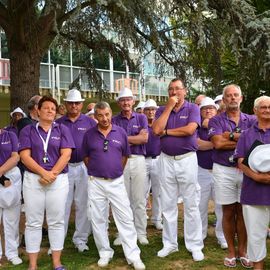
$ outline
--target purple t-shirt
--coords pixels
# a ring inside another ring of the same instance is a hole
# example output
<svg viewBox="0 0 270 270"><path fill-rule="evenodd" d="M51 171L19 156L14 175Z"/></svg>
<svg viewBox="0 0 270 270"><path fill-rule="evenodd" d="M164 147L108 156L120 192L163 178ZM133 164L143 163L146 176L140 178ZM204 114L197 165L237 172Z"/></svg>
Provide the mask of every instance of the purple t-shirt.
<svg viewBox="0 0 270 270"><path fill-rule="evenodd" d="M213 150L211 149L209 150L199 150L197 151L198 165L202 168L206 169L211 170L213 166L212 155ZM205 141L208 141L208 129L203 127L200 127L197 133L197 137Z"/></svg>
<svg viewBox="0 0 270 270"><path fill-rule="evenodd" d="M88 174L92 176L115 179L119 177L123 174L122 157L130 155L130 149L128 143L128 139L125 130L118 126L113 124L112 129L105 139L104 135L99 131L97 126L96 126L88 130L85 134L83 141L83 157L89 157L89 161L87 165ZM106 150L103 148L106 147Z"/></svg>
<svg viewBox="0 0 270 270"><path fill-rule="evenodd" d="M18 141L17 137L15 133L4 130L2 130L0 136L0 166L1 166L11 157L11 153L14 152L18 152Z"/></svg>
<svg viewBox="0 0 270 270"><path fill-rule="evenodd" d="M259 183L250 178L244 174L241 192L240 202L243 204L252 205L265 205L270 206L270 185L268 184ZM253 126L243 132L239 138L235 152L235 157L240 158L245 158L251 146L256 139L266 144L270 144L270 128L265 131L259 128L257 122Z"/></svg>
<svg viewBox="0 0 270 270"><path fill-rule="evenodd" d="M217 135L222 135L225 131L232 132L236 128L236 124L228 118L226 112L224 112L210 119L208 126L208 134L209 140L212 136ZM217 163L224 166L230 167L234 167L236 166L236 162L230 162L229 159L234 153L234 150L223 150L213 149L213 157L212 155L213 162ZM241 112L240 115L240 119L238 125L239 128L243 131L252 126L256 120L255 116L246 114Z"/></svg>
<svg viewBox="0 0 270 270"><path fill-rule="evenodd" d="M112 122L117 125L123 128L126 132L128 136L133 136L138 135L141 130L143 129L148 130L148 122L146 117L144 114L140 114L133 112L132 111L132 115L130 119L129 119L125 117L120 113L117 115L113 117ZM131 154L138 155L145 155L146 151L145 144L140 144L142 145L130 145Z"/></svg>
<svg viewBox="0 0 270 270"><path fill-rule="evenodd" d="M18 136L18 129L14 126L10 126L12 125L8 126L4 128L5 130L10 131L16 134L17 138Z"/></svg>
<svg viewBox="0 0 270 270"><path fill-rule="evenodd" d="M68 127L73 138L76 147L72 152L71 158L69 162L72 163L77 163L82 161L83 160L82 153L82 144L84 135L89 128L96 126L96 122L91 118L81 113L77 120L73 123L66 115L56 120L57 123L61 123Z"/></svg>
<svg viewBox="0 0 270 270"><path fill-rule="evenodd" d="M160 137L155 135L154 134L152 128L153 127L148 126L148 134L149 132L148 142L146 144L146 157L155 157L160 155L161 150L160 141Z"/></svg>
<svg viewBox="0 0 270 270"><path fill-rule="evenodd" d="M43 163L44 154L44 150L42 141L36 129L36 124L29 125L22 129L19 136L19 151L26 149L31 149L31 157L42 167L46 170L50 171L54 166L58 160L60 156L60 150L65 148L69 148L73 149L75 146L73 139L68 128L64 125L59 124L54 122L52 126L51 134L48 145L47 154L49 162ZM45 132L39 125L38 130L43 139L46 140L47 134L49 133ZM63 173L68 172L67 165L62 172ZM25 168L29 171L31 170Z"/></svg>
<svg viewBox="0 0 270 270"><path fill-rule="evenodd" d="M161 151L170 156L181 155L193 151L197 151L198 146L197 145L197 137L195 131L194 134L190 136L165 136L161 137ZM184 103L178 112L172 111L167 122L166 129L172 129L182 127L187 125L192 122L197 123L200 127L201 119L198 105L184 101ZM157 110L156 115L156 119L160 117L166 107L162 106Z"/></svg>

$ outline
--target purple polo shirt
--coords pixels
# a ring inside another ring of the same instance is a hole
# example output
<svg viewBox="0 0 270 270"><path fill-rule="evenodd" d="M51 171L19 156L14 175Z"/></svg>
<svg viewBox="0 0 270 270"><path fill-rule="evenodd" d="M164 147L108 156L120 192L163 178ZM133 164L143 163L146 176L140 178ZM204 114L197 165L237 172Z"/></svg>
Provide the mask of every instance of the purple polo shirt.
<svg viewBox="0 0 270 270"><path fill-rule="evenodd" d="M83 114L81 114L75 122L72 122L66 115L56 120L57 123L61 123L68 127L73 138L76 147L72 152L71 158L69 162L72 163L77 163L82 161L83 160L82 153L82 144L84 135L89 128L96 126L96 122L91 118Z"/></svg>
<svg viewBox="0 0 270 270"><path fill-rule="evenodd" d="M83 157L89 157L89 161L87 165L88 175L104 178L109 178L114 179L119 177L123 174L122 157L130 155L130 150L126 133L122 128L117 126L113 124L112 129L106 138L104 136L101 132L100 133L97 126L96 126L88 130L85 134L83 141ZM108 140L107 151L104 151L104 139Z"/></svg>
<svg viewBox="0 0 270 270"><path fill-rule="evenodd" d="M165 136L161 137L161 151L168 155L172 156L181 155L192 151L196 151L198 147L197 144L197 136L195 131L194 134L190 136ZM200 127L201 120L199 108L196 104L190 103L185 100L183 104L178 112L173 111L171 112L167 122L166 129L172 129L182 127L187 125L192 122L197 123ZM164 105L157 110L156 115L156 120L162 114L165 108Z"/></svg>
<svg viewBox="0 0 270 270"><path fill-rule="evenodd" d="M117 125L123 128L126 132L128 136L133 136L138 135L141 130L143 129L148 130L148 124L147 117L143 114L139 114L135 112L132 112L131 118L129 119L124 116L120 113L117 115L113 117L112 122ZM145 144L140 144L142 145L130 145L131 154L138 155L145 155L146 151Z"/></svg>
<svg viewBox="0 0 270 270"><path fill-rule="evenodd" d="M2 130L0 136L0 166L2 166L11 156L12 152L18 152L18 140L16 134L12 132L4 130Z"/></svg>
<svg viewBox="0 0 270 270"><path fill-rule="evenodd" d="M250 178L244 174L241 192L240 202L243 204L252 205L265 205L270 206L270 185L257 182ZM239 138L235 152L235 156L238 158L245 158L245 157L251 146L256 139L266 144L270 144L270 128L265 131L259 128L257 122L253 126L243 132Z"/></svg>
<svg viewBox="0 0 270 270"><path fill-rule="evenodd" d="M160 137L155 135L154 135L152 127L148 126L148 132L149 134L148 141L145 146L146 146L146 157L155 157L160 155L161 150L160 141Z"/></svg>
<svg viewBox="0 0 270 270"><path fill-rule="evenodd" d="M21 130L19 137L19 151L26 149L31 149L31 157L42 167L46 170L50 171L54 166L58 160L60 156L60 150L66 148L74 148L75 146L73 139L68 128L64 125L59 124L54 122L52 125L51 135L49 141L47 153L49 162L45 163L43 161L44 153L43 144L41 139L36 129L36 124L32 124L27 126ZM39 125L38 129L41 136L46 140L47 134ZM63 173L68 172L67 165L62 172ZM29 171L31 170L25 168Z"/></svg>
<svg viewBox="0 0 270 270"><path fill-rule="evenodd" d="M199 150L197 151L198 165L202 168L206 169L211 170L213 166L212 155L213 150L211 149L209 150L204 150L206 151ZM198 138L199 138L205 141L208 141L208 129L203 127L200 127L197 133Z"/></svg>
<svg viewBox="0 0 270 270"><path fill-rule="evenodd" d="M222 133L226 131L231 132L236 128L236 124L228 118L226 112L224 112L210 119L208 126L208 134L209 140L212 136L217 135L222 135ZM231 167L235 167L237 162L231 163L228 158L234 154L234 150L223 150L213 149L213 157L212 155L213 162L217 163L224 166ZM238 126L242 131L245 130L253 125L257 118L253 115L249 115L241 112L240 115L240 119L238 125Z"/></svg>
<svg viewBox="0 0 270 270"><path fill-rule="evenodd" d="M12 125L8 126L4 128L5 130L10 131L16 134L17 138L18 136L18 129L14 126L10 126Z"/></svg>

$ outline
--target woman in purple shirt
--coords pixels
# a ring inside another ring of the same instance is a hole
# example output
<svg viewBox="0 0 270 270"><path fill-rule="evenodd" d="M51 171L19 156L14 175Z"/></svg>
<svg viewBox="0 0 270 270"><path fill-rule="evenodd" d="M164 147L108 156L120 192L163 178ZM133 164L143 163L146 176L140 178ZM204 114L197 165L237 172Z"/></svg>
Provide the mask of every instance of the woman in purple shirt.
<svg viewBox="0 0 270 270"><path fill-rule="evenodd" d="M20 206L21 192L21 175L17 164L19 160L18 149L18 140L16 134L10 131L0 129L0 223L3 222L5 243L5 254L8 260L12 262L13 265L17 265L22 263L22 260L18 257L19 235ZM0 260L2 256L2 251L1 238L0 241Z"/></svg>
<svg viewBox="0 0 270 270"><path fill-rule="evenodd" d="M54 122L56 114L57 102L52 97L46 97L41 98L38 104L39 123L27 126L21 131L19 139L20 145L19 150L22 161L26 167L26 171L24 175L23 192L25 204L26 224L25 234L26 248L29 258L29 270L37 270L37 260L42 237L42 227L44 216L44 212L46 209L46 218L48 226L49 240L52 253L53 266L55 270L64 270L60 260L64 242L65 231L64 230L64 217L65 207L68 191L67 163L69 161L74 143L69 130L63 125Z"/></svg>

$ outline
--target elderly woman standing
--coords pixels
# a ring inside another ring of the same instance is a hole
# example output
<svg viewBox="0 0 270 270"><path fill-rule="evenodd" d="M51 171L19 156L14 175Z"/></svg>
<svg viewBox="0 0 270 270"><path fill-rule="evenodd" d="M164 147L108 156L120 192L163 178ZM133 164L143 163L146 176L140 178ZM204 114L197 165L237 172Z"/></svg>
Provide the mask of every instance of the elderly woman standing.
<svg viewBox="0 0 270 270"><path fill-rule="evenodd" d="M48 226L49 240L52 253L53 266L55 270L65 270L60 261L61 253L63 247L65 234L64 227L64 217L65 207L68 191L67 163L69 161L74 143L69 131L64 125L60 125L54 122L57 106L57 102L53 98L45 96L41 98L38 104L39 123L27 126L21 131L19 138L20 145L19 149L21 158L27 170L24 175L23 192L25 203L26 225L25 233L26 247L29 257L29 270L33 270L37 269L37 260L42 237L42 227L44 216L44 212L46 209L46 218Z"/></svg>
<svg viewBox="0 0 270 270"><path fill-rule="evenodd" d="M257 140L264 144L262 148L267 148L267 152L266 155L258 153L261 157L261 159L269 162L270 127L270 97L266 96L261 96L254 101L254 112L257 117L257 122L251 127L243 132L238 141L236 151L236 156L238 159L239 168L243 171L244 175L241 193L241 203L243 206L243 214L247 232L248 240L247 251L249 258L253 263L254 269L263 269L264 261L267 254L266 247L266 239L268 227L270 219L270 171L269 166L261 166L261 168L254 168L250 162L253 150L248 159L248 163L243 163L244 157L246 162L249 150L255 141ZM261 146L257 146L254 150L260 149Z"/></svg>
<svg viewBox="0 0 270 270"><path fill-rule="evenodd" d="M18 149L18 140L16 134L10 131L0 129L0 223L3 219L4 234L5 240L5 254L8 260L12 262L15 265L21 264L22 260L18 257L19 235L20 204L21 195L21 175L18 167L16 166L19 160ZM2 256L2 251L1 238L0 241L0 260Z"/></svg>

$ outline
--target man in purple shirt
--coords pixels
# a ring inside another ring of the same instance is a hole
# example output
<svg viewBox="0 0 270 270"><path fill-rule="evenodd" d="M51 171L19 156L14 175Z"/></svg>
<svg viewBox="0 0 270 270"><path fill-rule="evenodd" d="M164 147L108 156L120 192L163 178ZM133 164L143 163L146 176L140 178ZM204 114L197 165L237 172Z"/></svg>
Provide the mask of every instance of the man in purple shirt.
<svg viewBox="0 0 270 270"><path fill-rule="evenodd" d="M269 224L270 208L270 172L265 172L255 171L253 170L243 163L244 158L247 156L248 152L255 140L257 140L264 144L270 144L270 96L261 96L254 101L254 112L257 117L257 122L251 127L243 132L240 137L237 144L235 155L238 159L239 168L243 171L244 175L241 193L241 202L243 206L243 212L248 238L247 253L253 264L254 269L264 269L264 260L267 255L266 244L266 237ZM269 157L269 153L265 157L267 160Z"/></svg>
<svg viewBox="0 0 270 270"><path fill-rule="evenodd" d="M202 252L203 245L202 232L202 227L199 209L200 188L197 179L198 166L196 153L197 147L197 142L196 131L200 123L200 118L199 107L195 104L185 101L187 90L182 79L176 78L170 82L168 90L169 98L166 105L159 108L156 114L156 119L153 125L153 129L154 133L161 136L160 174L161 184L161 200L163 219L163 248L158 253L158 257L165 257L171 253L178 251L177 232L178 210L177 203L179 191L183 197L184 207L184 225L185 243L186 247L192 254L194 261L200 261L204 259L204 255Z"/></svg>
<svg viewBox="0 0 270 270"><path fill-rule="evenodd" d="M149 243L146 235L147 219L144 192L144 183L146 175L145 156L146 153L145 148L148 138L148 127L146 115L133 112L133 107L135 103L133 95L130 89L125 88L120 91L117 101L121 111L121 112L113 118L113 123L125 129L126 130L131 151L131 154L128 159L124 172L125 184L130 201L134 217L135 226L138 236L138 240L141 244L146 245ZM121 240L119 237L115 239L114 244L117 245L121 244Z"/></svg>
<svg viewBox="0 0 270 270"><path fill-rule="evenodd" d="M98 262L98 267L106 267L113 256L114 252L110 245L107 228L107 212L108 202L110 203L115 222L118 229L126 259L136 270L144 270L145 266L140 258L140 250L137 245L137 236L133 220L133 216L124 182L123 170L130 152L126 133L122 128L111 123L112 116L112 112L108 103L104 102L100 102L95 105L95 117L98 121L97 125L86 132L83 142L83 157L88 170L89 179L88 184L88 213L91 218L93 234L100 258Z"/></svg>
<svg viewBox="0 0 270 270"><path fill-rule="evenodd" d="M158 161L161 150L160 143L160 137L155 135L153 132L152 127L155 119L155 115L158 108L157 103L152 99L150 99L145 102L144 108L143 106L143 111L147 118L148 122L148 130L149 136L148 141L146 145L146 170L145 191L145 195L146 201L149 200L149 193L152 188L152 213L151 220L154 225L158 230L162 230L163 226L162 224L161 213L160 188L160 174L159 165Z"/></svg>
<svg viewBox="0 0 270 270"><path fill-rule="evenodd" d="M235 267L236 263L236 257L245 257L247 240L246 231L242 211L242 207L240 203L240 194L243 177L242 173L236 166L233 154L239 137L242 131L250 127L254 122L255 118L240 112L240 105L242 101L242 95L240 87L234 84L226 86L223 90L223 101L226 106L226 111L210 119L209 124L209 136L214 146L213 155L213 170L214 186L216 194L216 203L221 204L223 208L223 222L222 220L224 234L228 245L228 252L227 256L224 260L224 265L230 267ZM238 252L236 251L235 244L235 234L237 234L238 244ZM247 258L246 260L246 265L250 266Z"/></svg>
<svg viewBox="0 0 270 270"><path fill-rule="evenodd" d="M77 89L73 89L68 92L66 99L64 99L67 111L67 114L56 121L68 127L73 137L76 147L73 151L69 163L69 170L68 174L69 184L69 192L66 206L65 219L65 229L67 234L70 213L73 199L75 203L75 231L73 237L73 242L78 249L79 253L89 249L87 245L89 235L91 231L91 224L86 215L87 205L87 181L88 177L86 168L83 162L82 151L82 143L85 132L90 128L96 125L95 121L81 113L84 99L81 98L81 94Z"/></svg>

